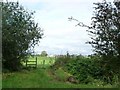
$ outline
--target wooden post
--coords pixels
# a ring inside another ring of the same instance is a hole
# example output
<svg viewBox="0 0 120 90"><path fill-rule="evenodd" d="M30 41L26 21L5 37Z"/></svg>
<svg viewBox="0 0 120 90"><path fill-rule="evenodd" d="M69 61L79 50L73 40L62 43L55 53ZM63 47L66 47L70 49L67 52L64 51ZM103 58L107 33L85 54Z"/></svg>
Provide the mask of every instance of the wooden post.
<svg viewBox="0 0 120 90"><path fill-rule="evenodd" d="M43 68L45 68L45 60L43 60Z"/></svg>
<svg viewBox="0 0 120 90"><path fill-rule="evenodd" d="M37 56L36 58L36 69L37 67Z"/></svg>
<svg viewBox="0 0 120 90"><path fill-rule="evenodd" d="M27 59L26 61L26 68L27 66Z"/></svg>

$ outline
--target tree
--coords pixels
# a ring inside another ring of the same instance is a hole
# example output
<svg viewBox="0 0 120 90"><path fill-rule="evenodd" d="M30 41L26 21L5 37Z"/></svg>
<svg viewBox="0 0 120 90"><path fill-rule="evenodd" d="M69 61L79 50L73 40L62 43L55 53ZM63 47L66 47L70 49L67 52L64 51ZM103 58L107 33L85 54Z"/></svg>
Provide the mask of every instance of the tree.
<svg viewBox="0 0 120 90"><path fill-rule="evenodd" d="M33 19L34 12L29 12L26 10L25 10L23 6L19 5L19 3L17 2L3 2L2 5L2 56L3 68L5 68L13 71L18 70L19 70L21 66L21 62L22 60L26 60L27 55L31 53L32 49L31 47L34 47L39 41L41 39L43 34L41 29L42 28L38 27L38 23L35 23L34 18Z"/></svg>
<svg viewBox="0 0 120 90"><path fill-rule="evenodd" d="M89 32L90 32L92 36L96 36L95 37L91 37L92 41L88 43L91 44L94 49L95 52L102 56L102 59L105 65L116 69L113 70L116 71L120 70L120 68L118 68L120 64L120 58L119 60L120 56L120 2L114 2L114 5L112 5L109 1L109 3L105 0L101 3L93 3L96 5L94 13L94 17L92 17L92 28L95 30L89 30Z"/></svg>
<svg viewBox="0 0 120 90"><path fill-rule="evenodd" d="M83 23L78 21L78 20L71 17L71 18L68 19L70 20L74 20L80 22L77 25L84 27L86 27L90 30L88 30L89 34L91 37L92 41L91 41L87 43L91 44L94 49L95 52L102 57L102 62L103 60L102 64L107 67L111 67L112 66L114 72L118 72L120 69L120 39L120 1L118 0L114 2L113 3L112 5L111 3L106 1L107 0L103 0L103 2L101 3L94 3L94 5L97 5L93 8L95 9L94 14L93 18L92 16L92 21L91 26L88 26L84 24Z"/></svg>
<svg viewBox="0 0 120 90"><path fill-rule="evenodd" d="M48 55L46 51L42 51L41 54L41 56L47 56Z"/></svg>

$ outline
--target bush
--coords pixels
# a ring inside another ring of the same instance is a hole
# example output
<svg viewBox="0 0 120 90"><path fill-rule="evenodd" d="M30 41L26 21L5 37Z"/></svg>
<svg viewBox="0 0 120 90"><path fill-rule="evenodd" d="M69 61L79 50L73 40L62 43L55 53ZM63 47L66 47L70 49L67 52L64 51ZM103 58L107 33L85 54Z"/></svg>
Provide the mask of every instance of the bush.
<svg viewBox="0 0 120 90"><path fill-rule="evenodd" d="M82 83L89 83L90 81L89 79L87 82L87 78L92 77L97 78L98 75L101 76L100 74L101 70L98 66L97 68L97 66L94 62L94 61L88 58L81 57L77 57L76 60L71 60L71 62L69 62L66 66L66 70L67 68L68 72L72 73L75 77L76 76L77 79Z"/></svg>
<svg viewBox="0 0 120 90"><path fill-rule="evenodd" d="M56 57L56 60L53 66L51 66L52 68L57 69L60 67L65 67L67 63L71 60L71 58L64 55L65 56L60 56Z"/></svg>
<svg viewBox="0 0 120 90"><path fill-rule="evenodd" d="M68 56L59 57L57 58L55 64L53 66L54 69L59 69L57 68L61 67L66 71L71 74L81 83L89 84L87 83L96 84L94 83L99 82L98 86L99 85L109 84L107 83L112 84L118 83L118 74L117 76L114 72L110 71L113 69L110 67L105 67L105 66L101 64L101 58L99 56L95 56L87 57L79 55L80 56L76 56L72 57L71 56L67 57Z"/></svg>

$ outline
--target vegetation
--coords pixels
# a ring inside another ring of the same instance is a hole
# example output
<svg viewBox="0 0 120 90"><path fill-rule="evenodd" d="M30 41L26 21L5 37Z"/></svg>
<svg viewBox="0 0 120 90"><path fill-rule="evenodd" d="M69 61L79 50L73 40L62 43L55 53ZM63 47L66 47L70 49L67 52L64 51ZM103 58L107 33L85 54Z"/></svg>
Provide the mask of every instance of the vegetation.
<svg viewBox="0 0 120 90"><path fill-rule="evenodd" d="M86 27L90 30L86 30L88 31L90 36L92 40L87 43L91 44L95 52L95 54L99 56L99 58L97 59L101 60L98 62L100 63L99 67L96 62L94 65L95 65L94 68L98 69L101 72L97 73L102 76L105 80L106 81L112 82L113 80L111 79L117 76L117 78L119 81L120 82L120 49L120 14L120 1L115 1L112 5L111 3L106 1L107 0L103 0L103 2L101 3L94 3L95 5L94 10L95 8L94 15L92 18L92 21L91 26L88 26L84 24L83 23L78 21L78 20L71 17L70 20L74 20L80 22L77 25L84 27ZM85 60L85 61L84 65L82 67L83 69L85 64L86 62L88 67L92 61L89 61L91 62ZM80 64L81 64L81 61L77 62ZM78 64L78 66L77 68L81 67ZM97 65L99 68L96 68L96 66ZM98 61L98 60L95 60L95 62ZM86 69L86 68L84 69L85 71ZM92 63L91 65L93 66Z"/></svg>
<svg viewBox="0 0 120 90"><path fill-rule="evenodd" d="M23 69L22 71L16 72L11 72L3 73L3 78L2 87L5 88L111 88L114 86L110 85L103 86L87 84L86 85L84 84L79 84L71 83L71 82L67 80L71 75L72 74L68 74L70 73L64 71L63 68L56 69L55 72L49 67L54 64L50 64L49 62L51 59L54 63L55 59L56 58L43 57L37 56L37 58L39 58L38 64L38 68L36 69L28 68L30 69ZM45 65L45 68L42 68L42 64L44 58L46 63ZM35 59L34 57L30 57L29 60L31 60ZM49 83L51 84L48 84Z"/></svg>
<svg viewBox="0 0 120 90"><path fill-rule="evenodd" d="M87 57L81 55L77 56L74 55L74 57L70 56L69 57L65 56L61 57L58 57L55 63L52 67L52 68L55 73L57 69L58 70L60 68L61 68L66 72L70 74L74 79L75 77L76 82L80 84L89 84L94 85L105 86L110 84L111 85L115 86L119 85L118 76L118 74L114 74L111 70L111 68L103 68L100 63L99 56L95 55L97 56L94 55ZM108 73L109 71L109 75Z"/></svg>
<svg viewBox="0 0 120 90"><path fill-rule="evenodd" d="M46 51L42 51L41 53L41 57L42 55L43 57L48 55Z"/></svg>
<svg viewBox="0 0 120 90"><path fill-rule="evenodd" d="M66 82L59 81L54 78L54 76L49 75L48 72L47 70L46 72L47 68L46 70L42 69L37 69L28 71L16 72L12 73L6 74L8 73L4 74L3 79L2 87L5 88L102 88L104 87L93 85L77 84L73 84ZM105 86L105 88L110 88L112 87L110 84L109 86Z"/></svg>
<svg viewBox="0 0 120 90"><path fill-rule="evenodd" d="M43 34L40 27L37 26L39 25L35 23L34 20L33 16L34 12L29 12L22 7L18 2L3 2L2 5L2 37L2 57L3 69L8 69L12 71L15 71L20 69L21 67L21 62L22 60L26 60L26 56L31 53L31 46L34 47L34 45L38 43L39 41L39 39L41 39Z"/></svg>
<svg viewBox="0 0 120 90"><path fill-rule="evenodd" d="M80 26L86 27L89 29L88 31L91 36L92 41L88 42L94 48L95 54L86 56L78 55L70 55L68 51L66 55L59 55L55 57L48 57L46 51L42 51L41 55L31 56L27 54L31 53L29 51L31 44L34 48L34 45L38 42L42 35L42 34L37 24L36 25L32 19L32 17L33 13L29 13L23 9L24 8L17 3L3 3L3 28L3 67L13 71L20 69L21 65L25 67L25 65L24 61L27 55L28 59L29 60L33 61L37 57L38 63L37 61L38 65L37 69L27 68L23 68L22 71L16 72L12 72L6 71L3 75L3 88L8 88L10 87L19 88L60 88L111 88L120 87L120 66L119 68L120 62L120 14L120 2L114 2L113 4L109 3L105 0L101 3L93 3L96 5L94 13L94 15L92 18L92 26L87 26L80 22L77 24ZM73 18L68 18L71 20L77 20ZM13 27L10 26L12 25Z"/></svg>
<svg viewBox="0 0 120 90"><path fill-rule="evenodd" d="M120 1L118 2L114 2L113 5L110 3L106 2L106 0L105 0L101 3L93 3L96 5L94 13L94 16L92 18L92 29L95 29L93 30L89 30L90 34L96 37L91 37L92 41L90 42L89 42L92 46L93 47L95 52L100 55L101 55L102 59L102 64L107 66L104 67L109 68L113 68L113 70L111 70L115 73L118 73L120 69L119 64L120 66L120 17L119 13L120 9Z"/></svg>

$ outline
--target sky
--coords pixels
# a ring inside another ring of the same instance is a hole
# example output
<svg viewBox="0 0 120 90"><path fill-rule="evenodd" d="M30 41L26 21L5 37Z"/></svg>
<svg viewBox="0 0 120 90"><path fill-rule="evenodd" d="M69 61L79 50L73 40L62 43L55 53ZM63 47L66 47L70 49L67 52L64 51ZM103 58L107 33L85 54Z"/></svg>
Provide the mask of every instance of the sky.
<svg viewBox="0 0 120 90"><path fill-rule="evenodd" d="M84 44L88 41L90 41L90 38L87 31L86 32L87 28L83 27L75 26L77 23L78 22L68 20L68 17L72 17L71 16L86 24L86 25L90 25L91 23L91 18L93 15L93 11L94 11L93 7L94 7L93 3L96 2L100 2L103 0L10 0L13 1L19 1L19 3L25 7L25 9L29 10L30 11L34 11L36 12L34 15L35 22L39 24L39 28L40 26L43 30L43 34L44 33L43 39L41 39L39 44L35 46L34 51L35 49L35 53L41 53L41 51L48 51L46 52L50 55L59 54L66 54L67 50L70 54L77 54L88 55L94 53L92 52L93 48L88 44ZM108 1L112 1L113 3L113 0L106 0Z"/></svg>

